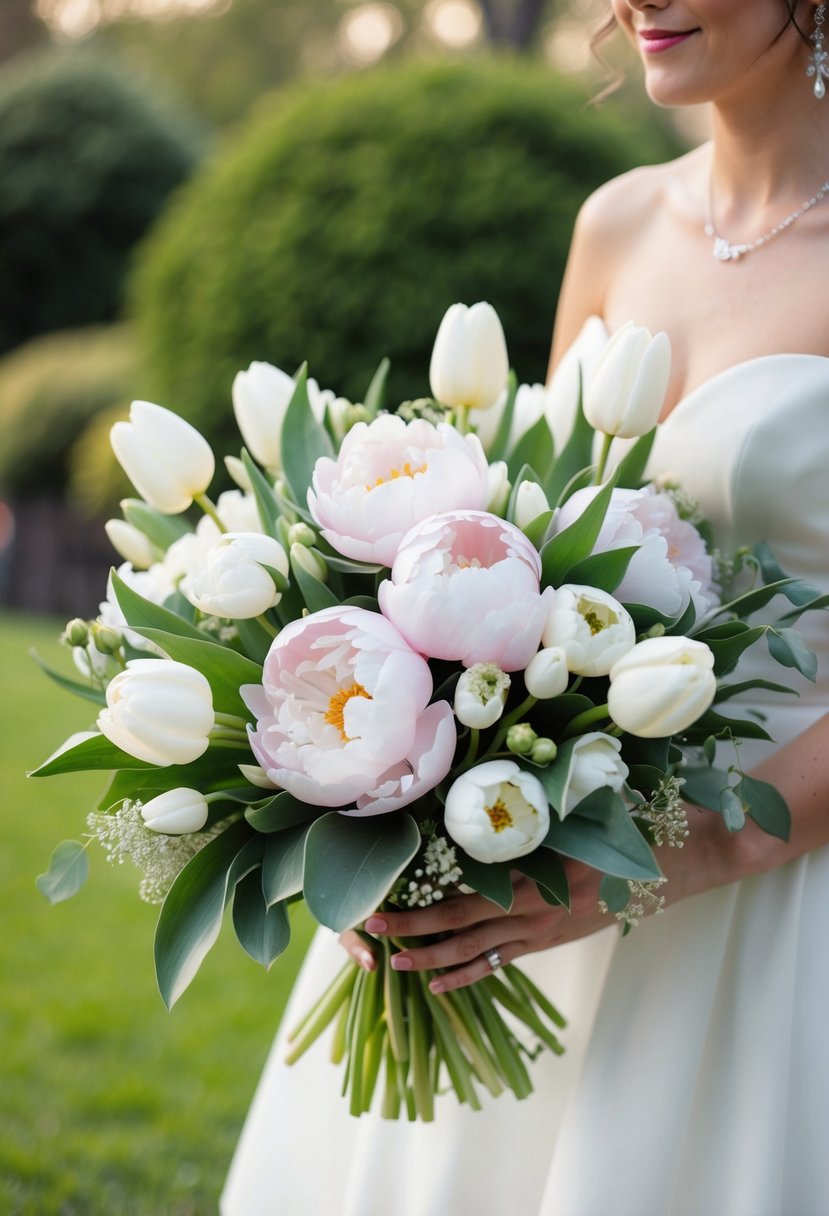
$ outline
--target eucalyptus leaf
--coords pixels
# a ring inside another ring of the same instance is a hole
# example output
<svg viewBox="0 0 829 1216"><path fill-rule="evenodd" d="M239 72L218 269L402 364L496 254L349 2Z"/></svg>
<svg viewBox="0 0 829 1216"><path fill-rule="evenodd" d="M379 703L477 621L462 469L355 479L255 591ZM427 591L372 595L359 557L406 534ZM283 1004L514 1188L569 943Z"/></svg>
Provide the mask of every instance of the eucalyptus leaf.
<svg viewBox="0 0 829 1216"><path fill-rule="evenodd" d="M290 924L286 905L279 903L268 906L264 899L259 869L253 869L237 883L233 900L232 919L237 938L249 956L269 970L273 962L286 948L290 941Z"/></svg>
<svg viewBox="0 0 829 1216"><path fill-rule="evenodd" d="M750 816L762 830L785 841L789 839L791 827L791 816L789 808L785 800L778 790L771 784L753 777L743 776L736 789Z"/></svg>
<svg viewBox="0 0 829 1216"><path fill-rule="evenodd" d="M560 858L551 848L539 848L530 853L515 859L509 864L534 881L542 897L548 903L570 908L569 886L564 866Z"/></svg>
<svg viewBox="0 0 829 1216"><path fill-rule="evenodd" d="M514 898L511 870L512 863L485 863L472 858L463 850L456 846L457 859L462 873L461 881L471 887L486 899L507 911L511 908Z"/></svg>
<svg viewBox="0 0 829 1216"><path fill-rule="evenodd" d="M296 386L286 411L281 434L281 452L282 468L296 505L305 504L308 489L311 484L315 461L321 457L333 457L335 453L331 439L324 427L316 421L309 400L307 390L307 369L304 364L296 376Z"/></svg>
<svg viewBox="0 0 829 1216"><path fill-rule="evenodd" d="M52 853L48 870L36 878L36 886L49 902L53 905L73 897L87 880L89 867L85 846L76 840L67 840L59 844Z"/></svg>
<svg viewBox="0 0 829 1216"><path fill-rule="evenodd" d="M704 641L709 647L714 655L714 672L717 677L729 674L736 666L742 654L757 640L767 632L767 626L750 627L740 622L733 623L743 626L728 637L711 637L707 630L695 635L696 640Z"/></svg>
<svg viewBox="0 0 829 1216"><path fill-rule="evenodd" d="M609 912L613 914L620 913L626 908L630 900L630 888L627 881L610 875L605 875L600 882L599 897L606 905Z"/></svg>
<svg viewBox="0 0 829 1216"><path fill-rule="evenodd" d="M214 711L221 713L238 715L246 719L250 717L250 713L240 694L240 686L245 685L260 685L262 681L262 667L238 652L220 644L208 640L201 634L198 639L178 636L159 629L138 626L135 631L157 645L171 659L193 667L204 675L211 688Z"/></svg>
<svg viewBox="0 0 829 1216"><path fill-rule="evenodd" d="M741 831L745 823L745 807L735 787L729 787L722 791L720 809L725 825L729 832Z"/></svg>
<svg viewBox="0 0 829 1216"><path fill-rule="evenodd" d="M286 791L280 791L271 798L247 809L245 813L247 820L256 831L265 834L277 832L310 822L324 813L324 808L302 802Z"/></svg>
<svg viewBox="0 0 829 1216"><path fill-rule="evenodd" d="M606 787L588 796L562 822L551 816L550 828L543 845L605 873L628 879L653 880L663 877L651 849L632 819L620 796Z"/></svg>
<svg viewBox="0 0 829 1216"><path fill-rule="evenodd" d="M783 592L793 605L802 606L821 595L819 590L804 580L798 579L790 579L776 561L767 542L759 542L753 548L753 552L759 563L766 584L776 582L786 581L788 585Z"/></svg>
<svg viewBox="0 0 829 1216"><path fill-rule="evenodd" d="M361 922L378 907L399 875L416 854L421 844L420 832L409 814L402 811L391 816L351 818L332 812L316 820L311 826L306 841L304 886L306 903L311 913L318 922L340 933Z"/></svg>
<svg viewBox="0 0 829 1216"><path fill-rule="evenodd" d="M713 703L717 703L756 689L762 689L779 694L798 695L796 690L788 686L776 683L760 678L755 678L732 684L719 684Z"/></svg>
<svg viewBox="0 0 829 1216"><path fill-rule="evenodd" d="M719 812L721 808L722 791L729 787L730 775L727 771L710 765L688 766L682 769L682 775L684 782L682 789L682 796L685 801Z"/></svg>
<svg viewBox="0 0 829 1216"><path fill-rule="evenodd" d="M690 727L681 733L689 742L702 744L707 736L712 735L719 739L734 737L756 739L771 741L772 738L760 723L752 720L724 717L710 708Z"/></svg>
<svg viewBox="0 0 829 1216"><path fill-rule="evenodd" d="M767 635L768 649L773 658L784 666L796 668L802 675L813 683L817 677L817 656L806 644L801 636L795 629L785 628L769 628Z"/></svg>
<svg viewBox="0 0 829 1216"><path fill-rule="evenodd" d="M270 907L302 891L305 845L310 825L305 824L270 835L266 841L261 880L261 889L266 905Z"/></svg>

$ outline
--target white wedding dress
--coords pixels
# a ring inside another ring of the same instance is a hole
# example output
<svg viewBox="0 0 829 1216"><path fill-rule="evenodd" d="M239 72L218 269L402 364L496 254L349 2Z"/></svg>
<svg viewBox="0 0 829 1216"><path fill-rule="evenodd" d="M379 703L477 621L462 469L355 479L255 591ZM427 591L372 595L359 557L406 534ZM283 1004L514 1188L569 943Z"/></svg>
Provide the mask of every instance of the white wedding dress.
<svg viewBox="0 0 829 1216"><path fill-rule="evenodd" d="M829 1209L829 1033L829 845L778 870L680 903L621 938L615 927L576 943L519 960L570 1020L563 1059L545 1055L532 1066L536 1091L521 1103L507 1093L475 1114L448 1095L438 1100L436 1121L429 1125L351 1118L339 1093L341 1078L321 1043L291 1069L282 1064L278 1037L254 1100L222 1197L221 1216L647 1216L825 1216ZM829 358L784 354L746 361L709 380L677 406L661 430L650 468L675 474L715 527L721 548L767 538L782 568L829 590ZM800 696L755 701L778 745L788 741L829 710L829 618L813 612L800 626L820 658L816 685L770 663L762 642L744 656L741 671L797 685ZM317 997L343 960L333 935L321 931L315 940L284 1020L289 1024ZM560 387L580 350L589 358L602 322L592 319L564 367ZM746 743L741 759L748 768L770 745Z"/></svg>

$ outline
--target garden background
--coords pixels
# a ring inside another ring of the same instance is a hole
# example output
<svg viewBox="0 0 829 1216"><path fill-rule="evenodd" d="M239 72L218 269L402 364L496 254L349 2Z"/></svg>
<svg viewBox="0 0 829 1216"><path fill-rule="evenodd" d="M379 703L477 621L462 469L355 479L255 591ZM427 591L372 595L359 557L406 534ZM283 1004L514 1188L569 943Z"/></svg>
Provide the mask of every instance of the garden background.
<svg viewBox="0 0 829 1216"><path fill-rule="evenodd" d="M701 115L679 130L644 106L623 47L602 40L603 67L591 53L590 38L608 8L603 0L405 0L394 3L309 0L5 0L0 15L0 661L4 675L0 743L2 806L0 981L0 1211L16 1216L204 1216L213 1213L234 1142L311 930L300 913L290 948L267 976L240 950L230 928L172 1015L161 1006L151 969L154 910L137 899L137 875L92 853L90 884L71 902L51 908L33 885L58 840L79 834L103 784L91 774L39 782L24 775L72 733L92 725L92 708L48 682L28 650L69 673L72 657L57 641L67 617L94 618L114 555L102 530L128 489L109 452L108 429L136 397L157 401L189 417L223 454L239 452L229 404L232 376L257 358L293 371L303 359L320 384L359 401L381 356L390 355L392 399L423 397L432 338L448 304L487 299L498 309L520 380L543 381L557 294L575 212L591 188L634 164L667 158L703 135ZM629 76L606 104L590 102L625 65Z"/></svg>

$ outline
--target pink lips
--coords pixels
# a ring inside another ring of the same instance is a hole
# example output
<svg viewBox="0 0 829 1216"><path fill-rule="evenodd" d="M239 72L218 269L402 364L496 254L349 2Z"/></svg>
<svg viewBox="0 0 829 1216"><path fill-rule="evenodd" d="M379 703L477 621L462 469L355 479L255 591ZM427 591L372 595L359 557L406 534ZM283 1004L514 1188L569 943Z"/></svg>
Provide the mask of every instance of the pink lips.
<svg viewBox="0 0 829 1216"><path fill-rule="evenodd" d="M682 32L655 29L639 30L639 39L646 54L656 54L669 50L687 40L695 31L691 30Z"/></svg>

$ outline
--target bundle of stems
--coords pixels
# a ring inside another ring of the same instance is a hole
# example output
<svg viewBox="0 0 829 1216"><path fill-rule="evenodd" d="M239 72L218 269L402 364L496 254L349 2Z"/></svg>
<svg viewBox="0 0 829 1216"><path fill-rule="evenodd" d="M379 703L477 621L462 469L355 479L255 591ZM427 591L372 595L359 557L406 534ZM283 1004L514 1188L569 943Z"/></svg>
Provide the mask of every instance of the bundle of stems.
<svg viewBox="0 0 829 1216"><path fill-rule="evenodd" d="M333 1022L331 1061L344 1066L342 1094L348 1097L350 1113L356 1117L370 1110L379 1086L381 1094L379 1110L383 1118L433 1121L436 1094L452 1088L460 1102L481 1109L480 1085L494 1097L510 1088L518 1099L529 1095L533 1088L527 1063L545 1047L560 1055L565 1050L555 1032L565 1026L565 1019L524 973L512 964L468 987L437 994L429 989L430 972L399 973L390 966L392 951L415 943L385 938L376 969L368 972L349 959L325 992L288 1036L290 1048L285 1061L294 1064Z"/></svg>

